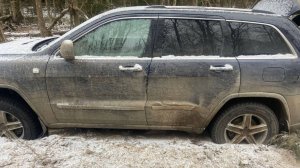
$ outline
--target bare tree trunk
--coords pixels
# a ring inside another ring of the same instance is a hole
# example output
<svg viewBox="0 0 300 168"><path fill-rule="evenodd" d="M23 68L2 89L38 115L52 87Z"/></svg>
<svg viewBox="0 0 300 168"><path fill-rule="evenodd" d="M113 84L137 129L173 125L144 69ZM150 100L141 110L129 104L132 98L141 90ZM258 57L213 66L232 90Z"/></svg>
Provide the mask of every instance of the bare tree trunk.
<svg viewBox="0 0 300 168"><path fill-rule="evenodd" d="M42 36L51 36L51 32L46 28L45 21L43 17L42 6L41 0L35 0L36 4L36 10L38 21L38 25Z"/></svg>
<svg viewBox="0 0 300 168"><path fill-rule="evenodd" d="M70 19L71 27L74 27L80 24L81 23L80 20L80 16L87 21L88 17L85 12L78 7L78 1L76 0L68 0L68 7L70 14Z"/></svg>
<svg viewBox="0 0 300 168"><path fill-rule="evenodd" d="M53 19L51 12L51 8L48 0L45 0L47 10L47 14L50 20L52 21Z"/></svg>
<svg viewBox="0 0 300 168"><path fill-rule="evenodd" d="M80 23L79 15L76 10L78 7L78 1L77 0L73 0L73 5L72 6L74 11L75 9L74 16L74 22L75 26L79 25Z"/></svg>
<svg viewBox="0 0 300 168"><path fill-rule="evenodd" d="M193 6L194 4L194 6L198 6L198 0L194 0Z"/></svg>
<svg viewBox="0 0 300 168"><path fill-rule="evenodd" d="M78 4L77 0L68 0L69 6L70 18L71 26L74 27L80 24L80 21L79 16L76 10L76 9L80 9L78 8Z"/></svg>
<svg viewBox="0 0 300 168"><path fill-rule="evenodd" d="M18 24L22 22L24 18L21 12L20 0L12 0L10 1L11 13L13 22L17 23Z"/></svg>
<svg viewBox="0 0 300 168"><path fill-rule="evenodd" d="M35 0L30 0L33 1L29 3L34 5L33 6L32 15L35 16L36 14L36 5Z"/></svg>
<svg viewBox="0 0 300 168"><path fill-rule="evenodd" d="M4 7L4 3L3 0L0 0L0 16L4 15L4 9L3 11Z"/></svg>
<svg viewBox="0 0 300 168"><path fill-rule="evenodd" d="M52 13L52 17L55 18L56 16L56 8L57 10L55 0L53 0L53 2L52 3L54 12Z"/></svg>
<svg viewBox="0 0 300 168"><path fill-rule="evenodd" d="M173 0L173 6L176 6L177 4L177 0Z"/></svg>
<svg viewBox="0 0 300 168"><path fill-rule="evenodd" d="M3 30L2 22L0 22L0 43L7 41L6 40L4 35Z"/></svg>
<svg viewBox="0 0 300 168"><path fill-rule="evenodd" d="M123 6L126 7L127 5L127 0L123 0L122 3L123 1Z"/></svg>

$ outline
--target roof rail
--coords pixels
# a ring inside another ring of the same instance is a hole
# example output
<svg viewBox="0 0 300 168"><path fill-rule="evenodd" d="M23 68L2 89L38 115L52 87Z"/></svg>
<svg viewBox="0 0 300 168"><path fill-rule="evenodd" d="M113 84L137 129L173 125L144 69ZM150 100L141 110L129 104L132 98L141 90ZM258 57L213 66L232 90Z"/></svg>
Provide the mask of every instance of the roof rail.
<svg viewBox="0 0 300 168"><path fill-rule="evenodd" d="M146 8L166 8L166 6L162 5L151 5Z"/></svg>
<svg viewBox="0 0 300 168"><path fill-rule="evenodd" d="M256 13L260 13L271 14L275 14L275 13L268 11L263 10L259 10L253 9L252 12Z"/></svg>

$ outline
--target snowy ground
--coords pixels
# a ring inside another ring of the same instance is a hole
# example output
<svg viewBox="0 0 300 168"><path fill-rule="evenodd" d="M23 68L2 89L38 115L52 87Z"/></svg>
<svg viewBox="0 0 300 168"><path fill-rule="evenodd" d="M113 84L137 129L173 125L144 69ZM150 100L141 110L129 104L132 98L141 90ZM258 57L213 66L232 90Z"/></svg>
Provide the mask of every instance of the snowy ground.
<svg viewBox="0 0 300 168"><path fill-rule="evenodd" d="M233 168L236 167L247 167L251 168L268 167L277 168L299 167L296 162L295 156L290 152L282 149L278 149L274 147L261 145L257 146L253 145L221 145L213 144L208 137L178 132L158 131L137 131L115 130L79 129L68 129L52 131L51 135L42 139L33 141L12 141L4 138L0 138L0 167L68 167L72 168L77 167L223 167Z"/></svg>

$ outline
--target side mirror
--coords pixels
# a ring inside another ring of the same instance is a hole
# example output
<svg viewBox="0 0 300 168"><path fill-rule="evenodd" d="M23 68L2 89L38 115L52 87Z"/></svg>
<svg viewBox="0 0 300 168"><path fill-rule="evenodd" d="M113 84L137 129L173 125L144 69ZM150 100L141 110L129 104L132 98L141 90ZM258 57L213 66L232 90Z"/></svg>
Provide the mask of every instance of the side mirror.
<svg viewBox="0 0 300 168"><path fill-rule="evenodd" d="M67 60L74 60L75 58L73 43L71 40L67 40L63 41L60 48L60 52L62 57Z"/></svg>

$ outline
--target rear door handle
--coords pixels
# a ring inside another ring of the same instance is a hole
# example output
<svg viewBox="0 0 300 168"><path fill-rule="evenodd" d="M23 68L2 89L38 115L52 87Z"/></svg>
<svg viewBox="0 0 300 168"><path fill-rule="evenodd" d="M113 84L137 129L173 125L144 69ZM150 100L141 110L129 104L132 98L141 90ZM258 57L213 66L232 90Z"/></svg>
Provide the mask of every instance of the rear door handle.
<svg viewBox="0 0 300 168"><path fill-rule="evenodd" d="M215 66L211 65L210 67L210 71L233 71L233 66L229 64L225 64L224 66Z"/></svg>
<svg viewBox="0 0 300 168"><path fill-rule="evenodd" d="M135 66L124 66L120 65L119 68L120 71L127 71L136 72L143 71L143 67L141 65L137 64L133 65Z"/></svg>

